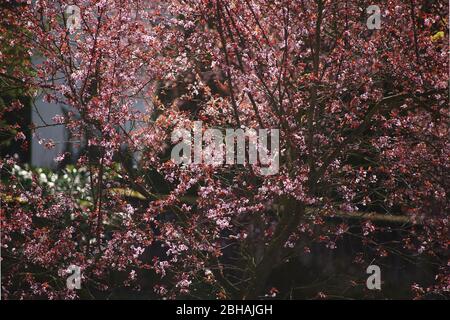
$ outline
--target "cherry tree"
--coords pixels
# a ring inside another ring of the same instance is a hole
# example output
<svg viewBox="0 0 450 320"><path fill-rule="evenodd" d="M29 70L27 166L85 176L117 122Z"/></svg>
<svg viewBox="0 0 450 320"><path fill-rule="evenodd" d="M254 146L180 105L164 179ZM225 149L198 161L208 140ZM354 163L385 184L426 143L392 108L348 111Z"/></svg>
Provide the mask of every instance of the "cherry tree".
<svg viewBox="0 0 450 320"><path fill-rule="evenodd" d="M26 85L31 94L42 93L47 100L70 107L67 114L55 117L53 125L63 125L70 131L74 142L84 149L73 168L84 173L85 185L77 191L44 184L33 174L25 187L18 177L14 158L3 159L3 169L10 180L0 186L9 199L2 207L2 255L9 263L3 279L6 297L40 297L63 298L92 297L97 292L111 293L120 285L140 289L137 273L150 268L159 278L153 289L162 296L173 298L203 290L218 298L259 298L278 292L269 281L275 269L297 255L307 254L315 242L333 251L342 237L351 236L373 249L377 259L392 255L432 257L437 265L436 283L426 288L417 283L412 288L415 294L448 294L448 157L448 47L445 39L448 5L442 2L381 0L381 29L370 30L367 25L369 1L211 0L193 1L85 1L62 1L18 1L3 9L4 29L14 29L18 36L9 45L22 45L30 56L41 55L43 63L31 66L33 73L20 70L8 75ZM177 165L169 158L172 130L192 127L195 121L202 121L206 128L280 129L280 167L277 175L262 175L257 163L241 166L197 164ZM69 264L82 267L84 291L66 290L63 275ZM392 231L380 222L402 224L401 245L379 241L378 235ZM77 5L80 15L74 18L66 10L68 5ZM134 108L139 101L147 105L144 112ZM357 253L354 261L369 259ZM65 153L55 160L61 161L69 155ZM53 141L42 141L52 148ZM349 226L356 220L359 228Z"/></svg>

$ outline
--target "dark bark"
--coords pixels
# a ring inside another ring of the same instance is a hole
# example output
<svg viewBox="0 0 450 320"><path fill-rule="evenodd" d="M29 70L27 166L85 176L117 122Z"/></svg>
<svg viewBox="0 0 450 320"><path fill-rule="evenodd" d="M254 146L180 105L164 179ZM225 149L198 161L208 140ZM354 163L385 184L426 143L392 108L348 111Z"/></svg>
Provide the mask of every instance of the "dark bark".
<svg viewBox="0 0 450 320"><path fill-rule="evenodd" d="M263 295L267 281L273 269L273 267L279 263L281 258L280 253L289 237L293 233L297 227L301 218L304 214L305 210L305 205L291 198L285 200L283 213L272 239L262 259L255 269L250 284L245 291L242 298L245 299L256 299Z"/></svg>

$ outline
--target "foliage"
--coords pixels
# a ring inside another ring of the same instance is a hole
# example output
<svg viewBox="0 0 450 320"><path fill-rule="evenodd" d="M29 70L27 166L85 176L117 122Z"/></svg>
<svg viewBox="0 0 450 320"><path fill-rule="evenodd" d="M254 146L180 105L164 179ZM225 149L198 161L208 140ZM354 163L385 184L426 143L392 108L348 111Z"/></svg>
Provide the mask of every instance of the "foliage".
<svg viewBox="0 0 450 320"><path fill-rule="evenodd" d="M70 1L43 1L2 10L3 20L18 27L17 41L25 48L39 52L44 62L35 65L35 75L21 75L28 86L45 91L47 100L71 107L70 112L54 117L55 125L65 125L75 141L85 141L86 150L76 162L76 168L86 168L88 184L74 194L58 176L54 185L45 184L35 175L26 189L20 183L20 170L1 183L2 195L24 201L6 201L2 206L2 254L8 266L2 273L4 298L90 298L100 291L111 293L120 284L140 290L136 272L150 269L162 279L153 289L163 297L194 296L200 287L208 298L261 298L271 290L270 273L293 257L307 255L310 247L318 244L332 251L345 235L362 240L366 251L350 252L361 265L382 262L387 255L400 255L407 260L418 255L433 258L436 273L435 284L414 284L414 294L448 294L448 182L449 164L448 121L448 60L446 39L435 34L446 31L448 4L441 2L388 0L379 4L383 13L381 30L367 30L365 8L371 4L367 1L213 0L154 1L84 0L74 1L81 10L81 30L69 30L63 11ZM213 166L195 164L179 167L169 160L171 131L177 128L190 128L195 120L202 120L206 127L280 128L281 167L277 175L263 177L256 166ZM355 230L344 217L342 223L329 225L323 221L336 218L340 212L367 212L375 210L386 216L406 216L413 226L404 226L401 241L383 241L378 235L393 230L364 219ZM64 270L73 263L83 269L83 291L66 290ZM139 193L138 200L122 192L107 192L114 187ZM3 169L14 168L14 158L4 158ZM134 108L139 101L146 104L145 112ZM90 203L82 207L81 198Z"/></svg>

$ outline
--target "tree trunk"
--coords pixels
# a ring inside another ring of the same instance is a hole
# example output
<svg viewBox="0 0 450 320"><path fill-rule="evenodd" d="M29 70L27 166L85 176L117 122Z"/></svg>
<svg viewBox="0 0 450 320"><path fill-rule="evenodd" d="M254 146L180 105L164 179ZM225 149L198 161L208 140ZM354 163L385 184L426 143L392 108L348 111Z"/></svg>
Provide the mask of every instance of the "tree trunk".
<svg viewBox="0 0 450 320"><path fill-rule="evenodd" d="M280 260L280 253L289 237L296 229L299 223L300 219L303 215L305 211L305 205L291 198L286 200L282 216L276 229L274 235L262 259L255 269L252 280L243 295L243 299L258 299L264 292L267 280L273 270L273 266L277 264Z"/></svg>

